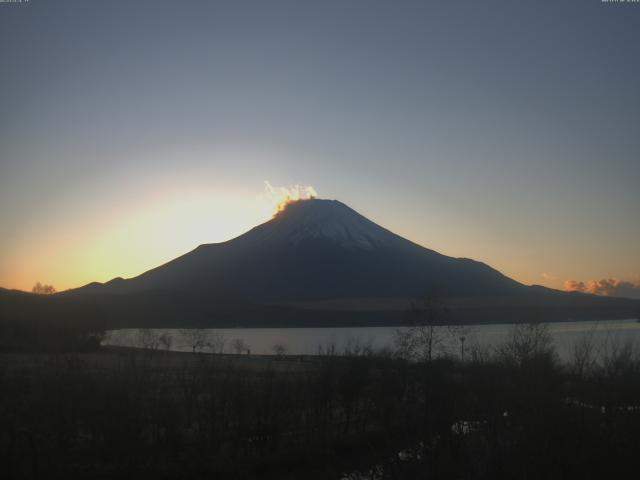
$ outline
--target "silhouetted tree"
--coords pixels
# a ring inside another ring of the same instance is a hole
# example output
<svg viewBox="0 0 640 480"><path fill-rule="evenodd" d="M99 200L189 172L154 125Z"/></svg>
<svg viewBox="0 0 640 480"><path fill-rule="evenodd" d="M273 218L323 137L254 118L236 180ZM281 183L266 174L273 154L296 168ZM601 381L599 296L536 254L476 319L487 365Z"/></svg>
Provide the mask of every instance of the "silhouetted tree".
<svg viewBox="0 0 640 480"><path fill-rule="evenodd" d="M166 332L164 332L158 337L159 342L166 351L170 351L172 343L172 339L171 335Z"/></svg>
<svg viewBox="0 0 640 480"><path fill-rule="evenodd" d="M428 294L414 302L410 313L413 321L412 325L405 329L399 329L395 331L395 337L394 341L397 354L402 358L414 360L432 361L437 349L444 343L446 330L439 329L447 324L447 311L444 301L440 296L433 294Z"/></svg>
<svg viewBox="0 0 640 480"><path fill-rule="evenodd" d="M232 341L232 347L236 354L240 354L247 350L248 350L249 347L243 339L237 338Z"/></svg>
<svg viewBox="0 0 640 480"><path fill-rule="evenodd" d="M52 294L56 292L56 289L52 286L54 285L42 284L38 282L33 286L32 291L32 293L39 294Z"/></svg>
<svg viewBox="0 0 640 480"><path fill-rule="evenodd" d="M206 346L211 353L216 354L223 354L226 343L226 340L223 334L219 332L215 331L209 333L208 337L208 341L206 342Z"/></svg>
<svg viewBox="0 0 640 480"><path fill-rule="evenodd" d="M287 353L287 349L286 345L280 343L276 343L272 348L273 351L276 356L280 357L284 357Z"/></svg>
<svg viewBox="0 0 640 480"><path fill-rule="evenodd" d="M137 340L139 345L148 350L153 351L158 349L161 343L161 339L157 332L150 329L140 329L138 332L138 338Z"/></svg>
<svg viewBox="0 0 640 480"><path fill-rule="evenodd" d="M497 348L497 353L505 363L512 365L520 366L533 360L542 359L555 361L556 355L552 337L547 324L541 323L527 323L514 326L509 339Z"/></svg>
<svg viewBox="0 0 640 480"><path fill-rule="evenodd" d="M206 339L207 341L206 330L197 328L195 329L182 329L181 334L185 339L187 343L194 353L200 352L207 344Z"/></svg>

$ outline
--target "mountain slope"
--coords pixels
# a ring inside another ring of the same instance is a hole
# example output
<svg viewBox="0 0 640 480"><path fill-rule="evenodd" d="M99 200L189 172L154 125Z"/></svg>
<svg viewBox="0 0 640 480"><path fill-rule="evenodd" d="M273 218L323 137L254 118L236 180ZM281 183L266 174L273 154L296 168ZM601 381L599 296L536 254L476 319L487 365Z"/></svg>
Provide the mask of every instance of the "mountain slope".
<svg viewBox="0 0 640 480"><path fill-rule="evenodd" d="M463 322L624 318L635 316L640 310L640 302L567 293L540 287L522 285L483 263L468 259L447 257L409 241L377 225L338 201L313 199L293 203L270 220L227 242L203 245L184 255L131 279L116 278L104 284L95 283L61 294L67 296L91 297L114 326L183 326L188 324L230 326L390 325L405 320L412 300L425 295L435 295L447 299L453 319Z"/></svg>
<svg viewBox="0 0 640 480"><path fill-rule="evenodd" d="M501 295L516 293L526 288L484 264L472 260L447 257L413 243L377 225L338 201L312 199L293 203L271 220L228 242L204 245L168 263L129 280L114 280L102 286L93 286L110 292L127 293L162 289L206 293L219 299L269 302L354 297L414 297L433 290L444 296Z"/></svg>

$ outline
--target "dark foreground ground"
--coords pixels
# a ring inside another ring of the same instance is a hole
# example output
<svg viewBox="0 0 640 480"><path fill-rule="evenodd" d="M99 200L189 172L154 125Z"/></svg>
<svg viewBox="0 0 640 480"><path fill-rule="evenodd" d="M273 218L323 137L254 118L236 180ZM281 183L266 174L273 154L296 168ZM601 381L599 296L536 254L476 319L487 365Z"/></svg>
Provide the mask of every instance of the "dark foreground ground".
<svg viewBox="0 0 640 480"><path fill-rule="evenodd" d="M85 353L0 353L0 477L5 479L220 478L313 479L367 478L410 479L422 478L493 479L635 478L640 470L640 361L633 348L617 347L597 360L588 349L577 349L572 365L559 366L550 347L533 338L524 341L514 337L512 344L492 353L469 355L465 362L449 359L413 361L356 351L349 356L330 355L311 358L241 357L127 350L114 350Z"/></svg>

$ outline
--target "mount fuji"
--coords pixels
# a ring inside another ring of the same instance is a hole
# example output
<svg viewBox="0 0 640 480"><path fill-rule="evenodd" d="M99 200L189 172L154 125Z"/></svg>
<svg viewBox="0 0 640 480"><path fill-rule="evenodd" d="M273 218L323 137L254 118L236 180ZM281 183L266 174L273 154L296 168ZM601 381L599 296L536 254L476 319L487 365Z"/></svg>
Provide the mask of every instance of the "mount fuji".
<svg viewBox="0 0 640 480"><path fill-rule="evenodd" d="M187 254L129 280L116 279L106 284L91 284L83 289L117 293L127 293L157 290L170 290L206 293L214 298L238 301L282 302L344 298L416 297L434 291L446 296L504 295L516 293L525 287L484 264L472 260L445 256L411 242L370 221L341 202L334 200L310 199L291 203L270 220L227 242L202 245Z"/></svg>
<svg viewBox="0 0 640 480"><path fill-rule="evenodd" d="M409 241L374 223L337 200L308 199L290 203L270 220L231 240L220 243L201 245L189 253L131 279L117 278L105 283L92 283L61 295L89 297L101 306L113 323L123 326L180 326L186 324L229 326L245 325L260 326L359 325L394 324L403 320L413 300L427 295L445 298L452 315L461 322L512 321L531 319L557 320L572 318L617 318L637 310L639 302L562 292L537 286L526 286L511 279L485 264L470 259L448 257Z"/></svg>

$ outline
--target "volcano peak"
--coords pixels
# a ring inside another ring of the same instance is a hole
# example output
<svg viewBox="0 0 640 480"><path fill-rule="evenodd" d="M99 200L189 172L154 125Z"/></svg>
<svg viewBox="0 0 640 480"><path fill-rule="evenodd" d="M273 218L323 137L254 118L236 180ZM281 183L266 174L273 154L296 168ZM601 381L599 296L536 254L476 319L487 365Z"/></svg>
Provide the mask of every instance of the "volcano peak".
<svg viewBox="0 0 640 480"><path fill-rule="evenodd" d="M364 217L340 201L334 200L313 198L291 202L281 211L276 214L271 220L247 233L247 235L262 243L281 242L294 245L307 241L330 241L342 247L350 249L356 248L370 250L396 242L405 240Z"/></svg>

